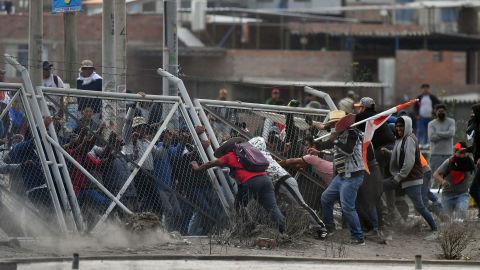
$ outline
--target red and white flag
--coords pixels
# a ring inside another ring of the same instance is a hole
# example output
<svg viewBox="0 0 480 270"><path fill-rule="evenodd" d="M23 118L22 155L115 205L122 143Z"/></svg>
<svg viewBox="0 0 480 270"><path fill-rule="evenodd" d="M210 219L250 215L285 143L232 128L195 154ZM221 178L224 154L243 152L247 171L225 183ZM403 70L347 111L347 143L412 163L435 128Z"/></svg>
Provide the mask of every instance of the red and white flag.
<svg viewBox="0 0 480 270"><path fill-rule="evenodd" d="M415 99L402 104L396 106L392 108L373 116L366 119L355 124L356 125L361 123L365 123L365 129L362 147L362 157L365 169L368 174L370 174L367 159L367 151L373 137L375 130L379 128L383 124L386 122L391 115L408 107L419 101Z"/></svg>

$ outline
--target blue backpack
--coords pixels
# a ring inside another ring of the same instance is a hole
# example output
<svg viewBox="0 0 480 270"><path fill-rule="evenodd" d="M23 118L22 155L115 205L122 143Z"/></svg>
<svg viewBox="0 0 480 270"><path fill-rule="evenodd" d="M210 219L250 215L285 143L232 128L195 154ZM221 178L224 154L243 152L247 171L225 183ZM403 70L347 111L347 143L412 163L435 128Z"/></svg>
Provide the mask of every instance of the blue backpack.
<svg viewBox="0 0 480 270"><path fill-rule="evenodd" d="M263 153L248 142L243 142L245 143L236 144L233 149L233 151L236 155L239 161L243 166L245 170L255 172L262 172L266 171L269 166L269 162L263 154Z"/></svg>

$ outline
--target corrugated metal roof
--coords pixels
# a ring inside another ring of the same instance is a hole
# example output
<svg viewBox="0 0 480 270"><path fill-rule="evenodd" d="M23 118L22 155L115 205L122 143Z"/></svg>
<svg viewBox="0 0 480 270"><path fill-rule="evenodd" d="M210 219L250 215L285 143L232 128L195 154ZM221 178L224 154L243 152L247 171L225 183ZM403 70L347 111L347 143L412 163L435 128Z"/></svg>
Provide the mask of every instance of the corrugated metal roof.
<svg viewBox="0 0 480 270"><path fill-rule="evenodd" d="M472 93L459 94L455 95L451 95L440 97L439 97L442 101L446 102L450 102L469 103L475 103L480 101L480 93L476 92L472 92Z"/></svg>
<svg viewBox="0 0 480 270"><path fill-rule="evenodd" d="M393 25L371 24L355 24L333 23L303 23L293 22L288 24L288 27L292 34L314 34L323 33L331 35L344 36L370 36L385 37L408 36L426 36L431 34L430 32L423 29L423 27L416 25Z"/></svg>
<svg viewBox="0 0 480 270"><path fill-rule="evenodd" d="M318 87L341 88L378 88L389 87L390 85L385 83L373 82L355 82L351 81L347 82L337 81L320 81L317 79L306 79L302 80L286 79L271 78L253 77L244 77L241 82L249 84L263 85L280 86L305 86Z"/></svg>

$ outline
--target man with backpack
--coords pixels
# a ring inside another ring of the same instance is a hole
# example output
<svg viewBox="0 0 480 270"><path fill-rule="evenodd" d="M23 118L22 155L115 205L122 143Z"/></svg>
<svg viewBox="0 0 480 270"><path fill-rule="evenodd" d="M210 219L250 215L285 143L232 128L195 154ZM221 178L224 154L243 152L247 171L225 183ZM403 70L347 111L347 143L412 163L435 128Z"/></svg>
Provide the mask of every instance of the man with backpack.
<svg viewBox="0 0 480 270"><path fill-rule="evenodd" d="M268 212L281 234L285 231L285 218L278 207L275 196L274 188L271 180L267 175L266 170L270 164L262 153L248 142L244 142L244 138L235 137L225 141L214 153L214 157L219 158L200 165L195 161L192 161L191 164L194 171L201 171L218 166L226 167L230 168L231 174L236 180L239 185L235 203L236 208L247 205L250 199L254 199Z"/></svg>
<svg viewBox="0 0 480 270"><path fill-rule="evenodd" d="M433 177L441 188L443 188L442 195L442 201L446 214L451 218L466 219L468 211L469 195L468 190L474 173L475 167L473 160L467 155L466 143L462 142L455 145L455 151L453 156L445 160L434 173Z"/></svg>
<svg viewBox="0 0 480 270"><path fill-rule="evenodd" d="M391 155L390 164L390 170L392 177L383 182L384 191L401 189L410 198L415 208L423 217L429 225L433 233L425 239L428 240L434 240L437 236L437 227L432 215L425 206L422 199L422 194L423 174L420 156L419 142L413 133L411 117L406 116L400 116L395 123L395 131L396 141Z"/></svg>
<svg viewBox="0 0 480 270"><path fill-rule="evenodd" d="M44 61L42 64L43 73L42 86L44 87L61 88L65 88L64 83L61 78L57 75L53 74L53 64L49 63L48 61ZM60 96L51 96L53 97L56 104L54 104L57 110L58 110L58 106L61 106L60 102L61 100Z"/></svg>

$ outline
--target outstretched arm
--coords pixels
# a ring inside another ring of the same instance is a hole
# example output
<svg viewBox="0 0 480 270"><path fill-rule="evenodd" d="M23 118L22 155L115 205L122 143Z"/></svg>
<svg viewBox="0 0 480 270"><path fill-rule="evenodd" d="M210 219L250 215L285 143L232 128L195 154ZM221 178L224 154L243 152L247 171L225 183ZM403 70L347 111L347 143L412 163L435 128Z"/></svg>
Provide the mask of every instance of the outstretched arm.
<svg viewBox="0 0 480 270"><path fill-rule="evenodd" d="M204 171L213 167L220 166L224 165L217 159L216 160L210 161L205 163L201 165L199 165L197 161L192 161L191 164L194 171Z"/></svg>

